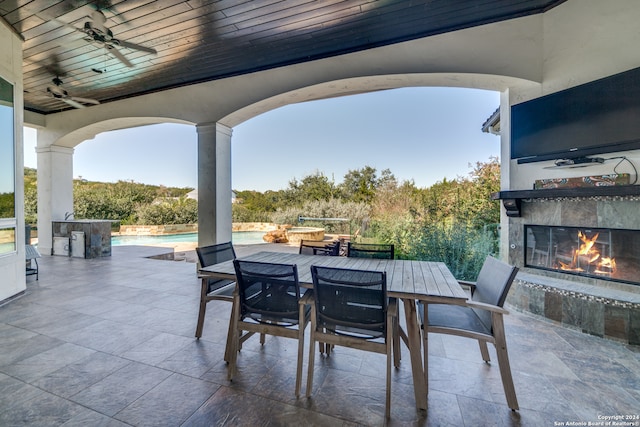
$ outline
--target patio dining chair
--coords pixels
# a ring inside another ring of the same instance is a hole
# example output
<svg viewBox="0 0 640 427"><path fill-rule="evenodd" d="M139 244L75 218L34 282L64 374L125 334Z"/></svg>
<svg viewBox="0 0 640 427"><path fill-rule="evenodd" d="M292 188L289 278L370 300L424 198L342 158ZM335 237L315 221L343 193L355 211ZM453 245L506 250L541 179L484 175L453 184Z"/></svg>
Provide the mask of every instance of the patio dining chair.
<svg viewBox="0 0 640 427"><path fill-rule="evenodd" d="M298 339L298 348L295 395L299 396L301 385L304 342L304 332L309 319L313 291L308 290L302 296L299 284L297 266L293 264L282 264L236 260L234 262L238 287L238 291L234 296L233 324L231 358L228 371L228 379L232 380L236 373L238 352L240 341L240 331Z"/></svg>
<svg viewBox="0 0 640 427"><path fill-rule="evenodd" d="M198 275L202 280L201 285L201 292L199 312L197 326L195 336L199 339L202 335L206 311L207 303L214 300L233 302L233 297L232 295L235 288L235 281L224 279L217 279L211 278L199 272ZM196 251L198 258L200 267L205 267L235 259L236 255L231 242L227 242L201 247L197 247Z"/></svg>
<svg viewBox="0 0 640 427"><path fill-rule="evenodd" d="M306 396L310 397L312 392L315 354L314 348L316 342L332 346L338 345L387 355L385 415L389 419L390 409L392 338L394 325L398 314L397 300L387 298L386 272L311 266L315 301L312 306L307 385Z"/></svg>
<svg viewBox="0 0 640 427"><path fill-rule="evenodd" d="M375 244L365 243L347 242L347 257L362 258L385 259L395 259L394 244ZM393 341L394 351L394 362L395 366L399 366L401 357L400 344L400 339L402 339L408 347L408 338L406 333L401 327L397 318L394 327ZM326 351L331 351L332 347L329 345ZM320 351L323 352L322 346Z"/></svg>
<svg viewBox="0 0 640 427"><path fill-rule="evenodd" d="M510 367L504 330L503 315L509 313L503 307L509 289L519 269L488 255L475 282L459 282L463 285L468 285L471 289L471 297L464 306L445 304L417 304L423 333L424 363L425 379L428 383L427 361L428 353L428 333L434 333L447 334L471 338L478 340L482 359L489 364L490 358L487 346L487 341L493 343L496 349L501 377L508 406L513 410L519 409Z"/></svg>
<svg viewBox="0 0 640 427"><path fill-rule="evenodd" d="M317 255L334 256L338 256L340 247L339 241L310 240L304 240L304 239L300 241L299 254Z"/></svg>
<svg viewBox="0 0 640 427"><path fill-rule="evenodd" d="M211 278L202 273L198 273L202 280L201 285L201 293L198 319L195 336L198 340L202 336L207 304L211 301L225 301L233 304L233 295L236 285L236 281L225 279L217 279ZM231 242L222 243L196 248L196 252L199 260L200 267L204 267L235 259L236 255L233 246ZM227 336L227 342L224 359L228 364L230 360L230 351L231 347L230 343L232 330L232 325L229 321ZM243 342L247 340L254 333L248 333L240 336L240 349ZM261 340L264 341L264 336L261 336Z"/></svg>
<svg viewBox="0 0 640 427"><path fill-rule="evenodd" d="M371 244L348 242L347 247L347 256L352 257L365 258L394 259L394 244Z"/></svg>

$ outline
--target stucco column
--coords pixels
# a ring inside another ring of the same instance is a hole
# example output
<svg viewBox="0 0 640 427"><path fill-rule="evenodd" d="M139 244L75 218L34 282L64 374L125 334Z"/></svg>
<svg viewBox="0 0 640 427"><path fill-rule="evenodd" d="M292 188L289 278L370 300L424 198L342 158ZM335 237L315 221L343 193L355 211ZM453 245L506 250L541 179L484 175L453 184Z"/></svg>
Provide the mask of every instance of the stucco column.
<svg viewBox="0 0 640 427"><path fill-rule="evenodd" d="M38 211L38 249L43 254L52 254L52 220L63 220L66 212L73 212L73 149L52 145L44 147L37 146L37 169L38 191L37 195Z"/></svg>
<svg viewBox="0 0 640 427"><path fill-rule="evenodd" d="M232 236L231 185L231 142L232 128L216 123L205 123L196 125L198 140L198 246L203 246L230 241Z"/></svg>
<svg viewBox="0 0 640 427"><path fill-rule="evenodd" d="M511 118L510 111L512 91L508 89L500 93L500 128L501 150L500 155L501 163L500 190L505 191L511 189L511 152L511 141L510 137L511 133ZM509 263L514 264L513 252L510 246L510 221L502 204L502 200L499 200L501 213L500 220L501 225L500 238L500 252L502 260Z"/></svg>

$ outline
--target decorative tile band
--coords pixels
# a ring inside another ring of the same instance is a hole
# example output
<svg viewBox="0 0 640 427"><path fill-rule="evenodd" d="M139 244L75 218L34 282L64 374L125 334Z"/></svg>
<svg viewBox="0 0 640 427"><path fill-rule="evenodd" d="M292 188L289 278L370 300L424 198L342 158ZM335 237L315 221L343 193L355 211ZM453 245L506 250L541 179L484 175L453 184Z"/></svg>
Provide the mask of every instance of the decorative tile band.
<svg viewBox="0 0 640 427"><path fill-rule="evenodd" d="M546 198L524 199L525 201L530 202L577 202L586 200L601 201L640 201L640 196L589 196L587 197L550 197Z"/></svg>
<svg viewBox="0 0 640 427"><path fill-rule="evenodd" d="M621 301L603 297L599 297L585 293L567 290L537 283L534 283L520 279L516 279L516 283L528 288L539 290L548 293L552 293L597 303L627 309L640 309L640 303L634 303L626 301Z"/></svg>

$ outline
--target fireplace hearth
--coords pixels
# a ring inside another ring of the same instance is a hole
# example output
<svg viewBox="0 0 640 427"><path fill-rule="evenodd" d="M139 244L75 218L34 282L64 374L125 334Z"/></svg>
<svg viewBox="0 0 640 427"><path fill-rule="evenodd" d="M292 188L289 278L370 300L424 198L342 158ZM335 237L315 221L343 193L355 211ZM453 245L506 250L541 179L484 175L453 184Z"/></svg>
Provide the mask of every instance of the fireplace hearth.
<svg viewBox="0 0 640 427"><path fill-rule="evenodd" d="M640 286L640 230L620 229L537 225L525 225L524 235L525 239L524 264L527 267L632 284Z"/></svg>

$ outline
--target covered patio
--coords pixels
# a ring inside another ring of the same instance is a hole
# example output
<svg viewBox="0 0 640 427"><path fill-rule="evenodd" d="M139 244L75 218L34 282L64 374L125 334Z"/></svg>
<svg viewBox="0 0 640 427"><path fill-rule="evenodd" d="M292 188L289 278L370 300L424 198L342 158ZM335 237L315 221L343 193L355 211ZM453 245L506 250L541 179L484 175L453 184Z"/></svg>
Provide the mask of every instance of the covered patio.
<svg viewBox="0 0 640 427"><path fill-rule="evenodd" d="M573 178L585 173L557 167L553 159L521 164L511 153L511 107L638 68L640 63L638 23L640 8L634 0L607 3L596 0L527 0L506 11L504 0L424 2L358 2L358 7L301 13L288 2L275 2L291 19L270 21L276 9L253 10L250 0L238 10L232 2L219 2L210 8L211 26L199 22L210 2L169 1L157 9L158 3L112 2L128 20L117 24L113 7L103 8L117 36L148 48L146 54L125 52L136 67L130 67L115 57L108 60L109 73L89 69L104 62L104 52L82 43L78 27L103 15L97 2L0 2L0 80L12 127L2 128L4 146L14 156L7 181L14 209L0 219L0 226L11 238L0 259L0 425L168 425L384 425L384 356L365 356L339 347L329 359L318 360L313 398L296 400L293 392L295 343L271 337L262 348L256 340L247 341L239 357L239 374L229 383L223 357L230 306L222 301L210 304L202 339L194 339L200 289L194 264L149 258L164 253L160 248L115 247L111 257L82 259L52 256L52 223L73 210L73 149L101 132L156 123L188 123L198 128L199 242L202 246L231 239L231 148L233 127L266 111L299 102L401 87L430 86L471 87L501 92L501 192L513 202L502 209L501 258L524 267L525 225L598 227L639 229L637 185L624 201L612 192L553 196L528 193L535 180ZM393 374L390 425L584 425L614 421L638 426L640 349L615 340L621 336L638 343L637 284L595 283L578 276L567 284L536 270L524 271L516 287L518 307L541 316L518 312L507 300L506 334L520 410L513 413L506 404L497 365L484 365L475 341L433 335L430 347L428 411L416 412L408 356ZM22 125L38 127L38 180L39 278L25 275ZM37 101L53 84L58 71L83 76L72 92L101 102L78 110L55 97ZM574 315L595 313L588 296L595 300L603 322L584 334L585 318ZM590 164L589 176L616 172L613 162ZM638 147L614 153L639 163ZM296 44L272 44L266 34L277 40L294 40ZM237 68L220 68L236 54ZM381 12L399 12L397 19L367 8L374 5ZM623 301L624 318L610 301ZM257 248L237 247L239 257ZM598 292L576 293L587 286ZM575 317L582 329L569 324ZM330 2L307 2L312 7Z"/></svg>
<svg viewBox="0 0 640 427"><path fill-rule="evenodd" d="M0 425L210 426L215 425L384 425L384 356L337 348L330 358L317 358L313 397L294 399L296 344L292 340L269 337L263 348L255 337L246 342L239 356L239 372L233 382L227 381L227 366L223 359L230 303L210 302L202 340L194 339L200 284L192 263L149 258L166 252L165 248L115 246L112 258L82 259L51 256L40 259L40 279L28 278L26 295L0 308ZM430 337L430 373L428 411L422 413L415 410L410 364L405 346L401 368L393 371L391 425L561 425L555 423L603 421L602 416L637 415L640 404L640 349L588 335L508 308L512 313L505 318L510 357L520 411L512 412L506 404L497 364L487 365L482 361L476 341L438 334ZM238 257L259 250L297 251L297 247L280 245L237 246ZM490 346L492 360L496 359L494 348Z"/></svg>

